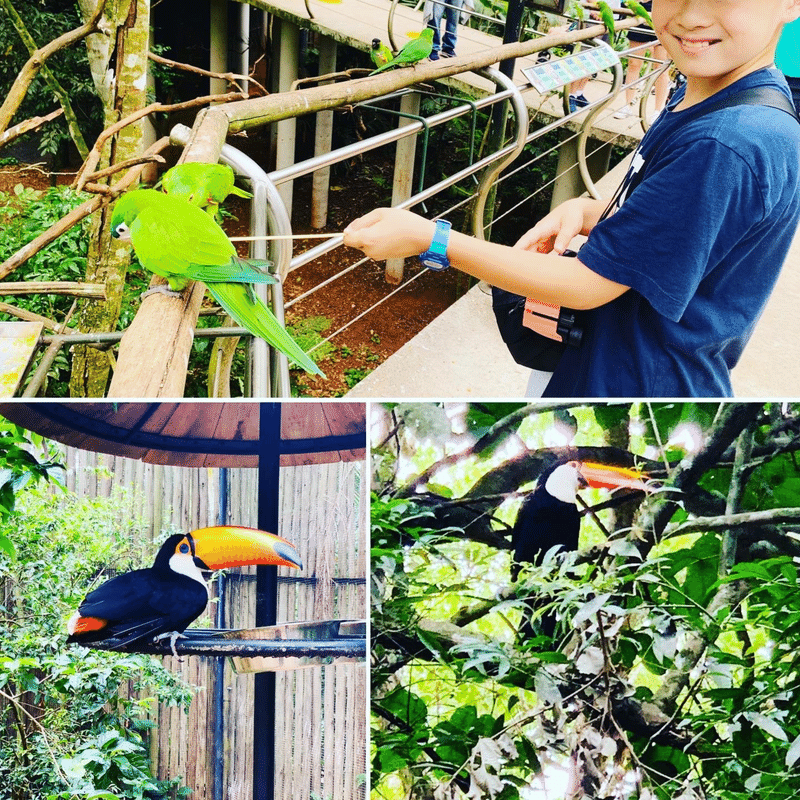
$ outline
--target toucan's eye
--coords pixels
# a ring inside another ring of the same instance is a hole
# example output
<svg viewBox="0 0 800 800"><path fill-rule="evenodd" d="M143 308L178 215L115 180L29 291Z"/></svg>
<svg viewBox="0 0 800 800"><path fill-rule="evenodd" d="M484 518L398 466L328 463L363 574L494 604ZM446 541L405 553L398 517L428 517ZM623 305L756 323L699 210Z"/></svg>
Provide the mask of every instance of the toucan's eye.
<svg viewBox="0 0 800 800"><path fill-rule="evenodd" d="M180 553L185 554L189 554L190 552L190 548L189 544L185 541L184 541L180 543L179 548L178 548Z"/></svg>

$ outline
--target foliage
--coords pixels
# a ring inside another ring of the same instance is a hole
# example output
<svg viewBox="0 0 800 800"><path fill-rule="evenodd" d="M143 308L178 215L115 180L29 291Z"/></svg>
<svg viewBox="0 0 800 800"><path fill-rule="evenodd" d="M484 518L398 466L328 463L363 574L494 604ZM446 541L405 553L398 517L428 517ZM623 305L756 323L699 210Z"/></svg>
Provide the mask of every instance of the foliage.
<svg viewBox="0 0 800 800"><path fill-rule="evenodd" d="M46 62L58 82L69 91L71 101L87 140L94 138L102 128L102 110L92 82L85 45L81 42L74 46L57 52ZM83 23L75 3L58 0L45 3L40 0L15 0L13 4L39 48ZM5 97L29 56L8 16L3 13L0 17L0 50L4 57L0 61L0 96ZM45 115L59 106L41 74L34 81L12 123L12 125L34 116ZM71 139L62 118L46 126L37 137L37 145L41 155L57 153Z"/></svg>
<svg viewBox="0 0 800 800"><path fill-rule="evenodd" d="M152 776L146 739L153 724L148 718L149 708L158 701L187 707L193 693L151 657L87 650L65 644L65 621L90 587L104 578L103 571L141 564L143 535L138 523L124 509L132 502L124 493L94 500L65 493L57 496L32 488L21 496L13 522L13 535L19 553L14 561L0 556L0 574L4 579L6 601L2 616L2 656L0 660L0 797L7 798L153 798L179 786L179 781L159 782ZM119 520L127 519L124 532ZM134 691L120 691L127 685Z"/></svg>
<svg viewBox="0 0 800 800"><path fill-rule="evenodd" d="M45 191L27 189L18 183L12 194L0 192L0 260L7 259L87 199L88 195L77 193L67 187L54 187ZM15 279L21 281L81 281L85 275L89 233L88 221L74 226L23 264L15 273ZM2 297L3 300L33 312L56 320L64 317L73 301L70 297L55 295L27 295L18 297Z"/></svg>
<svg viewBox="0 0 800 800"><path fill-rule="evenodd" d="M560 407L471 404L459 411L436 404L405 404L386 408L386 437L374 447L376 495L373 500L373 789L375 797L524 798L544 783L550 795L731 800L794 797L800 765L800 696L797 692L800 597L795 559L800 553L794 531L800 521L800 476L795 457L800 444L800 407L740 404L656 403ZM650 496L632 497L639 509L609 508L607 492L586 495L597 519L584 518L579 552L547 555L540 566L525 565L516 584L509 581L508 535L521 489L553 457L625 462L633 456L659 483ZM536 613L555 613L560 622L555 635L520 639L516 633L524 603L536 595ZM737 521L720 523L727 507ZM743 469L732 469L737 452Z"/></svg>
<svg viewBox="0 0 800 800"><path fill-rule="evenodd" d="M38 435L0 418L0 523L8 523L14 516L17 496L26 486L39 481L61 483L60 474L63 470L56 452L51 449L53 445ZM14 557L15 551L12 539L5 535L0 534L0 552L10 558Z"/></svg>

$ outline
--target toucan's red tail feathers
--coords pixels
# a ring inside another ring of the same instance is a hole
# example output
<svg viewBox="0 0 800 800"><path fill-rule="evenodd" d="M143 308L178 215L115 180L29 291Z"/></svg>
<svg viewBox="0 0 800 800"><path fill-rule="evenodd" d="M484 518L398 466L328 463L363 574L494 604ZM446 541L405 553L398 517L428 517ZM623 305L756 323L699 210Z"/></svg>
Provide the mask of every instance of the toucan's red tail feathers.
<svg viewBox="0 0 800 800"><path fill-rule="evenodd" d="M93 617L82 617L77 614L70 619L68 626L68 631L70 635L76 635L83 634L103 629L107 624L107 620Z"/></svg>

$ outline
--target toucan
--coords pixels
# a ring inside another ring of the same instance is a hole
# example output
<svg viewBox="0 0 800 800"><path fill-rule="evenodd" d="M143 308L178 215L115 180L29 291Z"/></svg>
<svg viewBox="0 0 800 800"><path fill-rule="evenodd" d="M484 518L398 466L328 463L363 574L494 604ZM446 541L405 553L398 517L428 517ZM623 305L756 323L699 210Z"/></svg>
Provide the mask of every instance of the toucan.
<svg viewBox="0 0 800 800"><path fill-rule="evenodd" d="M511 576L515 581L523 563L539 564L547 551L560 545L563 551L574 551L578 549L581 516L577 504L577 493L582 488L625 488L644 491L650 490L642 474L637 470L589 462L570 461L557 463L542 473L533 492L528 495L520 507L512 532L512 543L514 554ZM545 614L539 622L544 635L552 637L555 626L555 617ZM521 635L530 635L534 632L527 618L519 630Z"/></svg>
<svg viewBox="0 0 800 800"><path fill-rule="evenodd" d="M155 639L169 636L173 655L175 639L204 611L208 601L208 590L202 571L247 565L281 565L296 568L303 568L298 552L290 542L273 534L251 528L231 526L216 526L170 536L161 547L152 567L132 571L112 578L88 594L68 622L68 643L76 642L85 645L100 641L113 640L113 647L123 647L143 639Z"/></svg>

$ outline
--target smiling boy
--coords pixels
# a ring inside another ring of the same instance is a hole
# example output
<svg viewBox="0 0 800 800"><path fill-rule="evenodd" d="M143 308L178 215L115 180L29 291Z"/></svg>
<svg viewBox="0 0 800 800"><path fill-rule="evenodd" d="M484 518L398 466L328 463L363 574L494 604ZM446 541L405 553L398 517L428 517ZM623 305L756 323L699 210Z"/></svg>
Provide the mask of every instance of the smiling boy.
<svg viewBox="0 0 800 800"><path fill-rule="evenodd" d="M781 109L750 104L716 107L744 90L762 87L790 98L784 77L771 65L783 25L800 16L800 0L654 0L652 14L656 34L687 80L643 140L610 213L601 220L606 203L588 198L574 198L555 209L510 248L452 232L445 244L447 259L457 268L507 290L553 304L587 310L583 345L566 349L544 393L551 397L718 397L731 395L730 375L771 292L794 235L800 215L800 124ZM375 259L410 256L428 248L435 234L434 223L404 210L378 209L350 224L343 240ZM590 236L576 259L560 255L578 232Z"/></svg>

